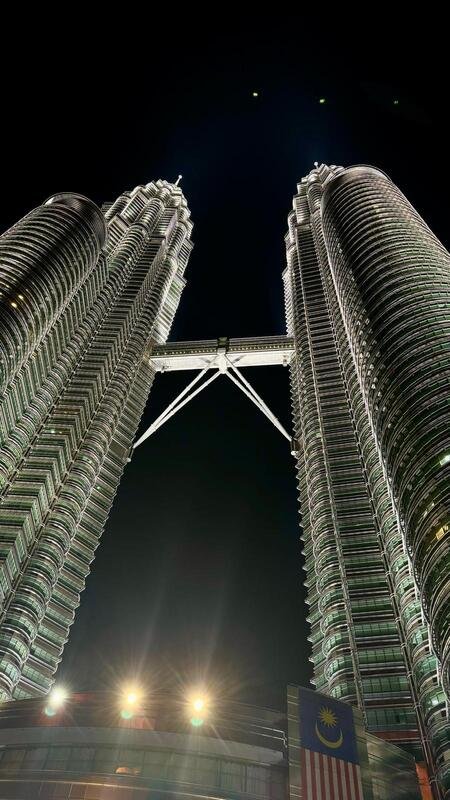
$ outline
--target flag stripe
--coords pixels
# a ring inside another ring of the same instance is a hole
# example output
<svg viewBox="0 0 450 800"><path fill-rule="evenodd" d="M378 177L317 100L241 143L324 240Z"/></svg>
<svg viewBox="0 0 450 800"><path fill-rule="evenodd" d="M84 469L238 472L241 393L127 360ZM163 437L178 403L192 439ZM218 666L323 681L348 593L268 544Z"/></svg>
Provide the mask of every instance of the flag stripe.
<svg viewBox="0 0 450 800"><path fill-rule="evenodd" d="M338 794L339 800L343 799L347 800L345 794L346 792L345 779L342 767L342 762L339 760L337 765L339 793Z"/></svg>
<svg viewBox="0 0 450 800"><path fill-rule="evenodd" d="M361 776L359 765L330 757L317 752L302 748L301 753L302 795L303 800L363 800Z"/></svg>
<svg viewBox="0 0 450 800"><path fill-rule="evenodd" d="M323 767L321 762L320 753L316 752L315 754L316 770L316 784L317 788L316 791L319 798L323 798Z"/></svg>
<svg viewBox="0 0 450 800"><path fill-rule="evenodd" d="M342 765L343 772L345 777L346 789L348 800L353 800L352 794L351 791L351 785L350 776L349 763L347 762L343 762L343 767Z"/></svg>
<svg viewBox="0 0 450 800"><path fill-rule="evenodd" d="M323 797L327 800L333 800L330 791L330 772L329 768L331 765L327 764L325 755L321 754L321 763L323 779Z"/></svg>
<svg viewBox="0 0 450 800"><path fill-rule="evenodd" d="M337 772L337 759L331 759L332 763L333 787L333 800L339 800L339 788Z"/></svg>
<svg viewBox="0 0 450 800"><path fill-rule="evenodd" d="M345 768L347 784L348 790L349 800L355 800L354 790L353 777L353 772L349 763L345 761Z"/></svg>
<svg viewBox="0 0 450 800"><path fill-rule="evenodd" d="M314 756L315 765L316 785L316 793L319 798L323 797L322 796L322 781L321 768L320 755L317 751Z"/></svg>

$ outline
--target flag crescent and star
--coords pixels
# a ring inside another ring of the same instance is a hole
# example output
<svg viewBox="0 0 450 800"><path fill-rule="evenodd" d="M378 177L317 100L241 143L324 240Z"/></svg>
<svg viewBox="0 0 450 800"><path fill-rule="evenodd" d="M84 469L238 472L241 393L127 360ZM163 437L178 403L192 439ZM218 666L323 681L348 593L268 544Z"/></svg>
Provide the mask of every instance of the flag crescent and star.
<svg viewBox="0 0 450 800"><path fill-rule="evenodd" d="M336 739L328 738L320 731L318 722L315 723L315 731L319 740L324 746L334 750L341 747L344 739L342 731L339 727L339 734ZM321 723L331 729L335 728L337 725L337 720L332 710L326 706L322 706L319 712L319 718Z"/></svg>
<svg viewBox="0 0 450 800"><path fill-rule="evenodd" d="M352 708L347 704L309 689L299 688L299 718L300 756L302 779L302 797L311 800L363 800L363 794L355 727Z"/></svg>

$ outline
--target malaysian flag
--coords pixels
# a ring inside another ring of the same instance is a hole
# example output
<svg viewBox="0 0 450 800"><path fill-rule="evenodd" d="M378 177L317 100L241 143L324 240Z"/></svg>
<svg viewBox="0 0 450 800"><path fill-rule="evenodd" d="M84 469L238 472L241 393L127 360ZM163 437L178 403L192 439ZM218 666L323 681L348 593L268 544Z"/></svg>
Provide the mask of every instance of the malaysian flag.
<svg viewBox="0 0 450 800"><path fill-rule="evenodd" d="M352 709L349 705L340 702L311 690L300 688L299 693L299 717L301 752L301 766L302 800L364 800Z"/></svg>

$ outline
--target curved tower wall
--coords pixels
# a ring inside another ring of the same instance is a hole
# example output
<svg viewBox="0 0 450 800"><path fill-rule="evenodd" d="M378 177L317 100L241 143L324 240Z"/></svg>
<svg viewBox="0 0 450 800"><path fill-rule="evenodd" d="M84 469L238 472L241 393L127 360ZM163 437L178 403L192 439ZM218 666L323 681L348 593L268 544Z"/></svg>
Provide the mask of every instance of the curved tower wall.
<svg viewBox="0 0 450 800"><path fill-rule="evenodd" d="M350 271L353 258L370 259L374 243L367 238L368 196L360 192L361 235L356 245L355 197L339 210L354 250L346 249L344 241L335 233L330 210L336 188L348 186L347 169L321 166L301 182L290 219L287 239L288 269L285 274L288 299L288 323L296 338L296 357L293 368L293 404L299 442L300 497L311 614L314 671L317 684L334 695L337 683L351 680L355 664L363 687L373 686L373 693L362 692L368 726L378 735L405 737L403 744L408 747L408 728L418 730L430 772L445 785L450 783L446 767L449 738L445 699L419 596L386 468L380 453L365 395L360 383L360 366L365 365L371 376L373 359L355 358L354 342L367 315L355 319L355 326L349 329L346 313L353 319L356 289ZM360 523L371 521L351 542L338 520L326 529L337 539L334 561L325 559L315 512L314 482L319 474L326 480L324 465L329 475L328 486L347 478L347 497L359 487L366 511L352 503ZM317 424L315 431L305 418L306 410L313 405L329 423L344 412L353 429L351 450L358 455L352 476L348 440L342 436L334 457ZM316 380L308 383L308 372L320 354L324 356L325 331L332 330L328 356L328 374L338 365L343 393L327 410L327 389ZM326 605L344 602L346 582L356 649L345 629L347 614L322 615ZM303 241L313 242L310 270L319 289L309 301L298 289L298 281L305 283L307 276L307 251ZM309 346L301 317L316 317L322 341L316 352ZM414 218L414 232L425 238L433 235L397 190ZM342 651L337 659L328 659L328 637L336 636ZM387 221L378 202L371 212L378 221L379 233ZM324 590L324 575L336 571L333 594ZM362 593L358 601L353 575L359 561ZM380 690L375 692L375 681L367 681L367 675L378 675ZM395 692L394 687L399 678L408 693ZM372 171L385 186L390 181L380 173ZM301 264L296 287L294 262ZM436 243L440 259L446 257L442 245ZM344 572L342 587L337 579L338 571ZM418 248L410 242L413 259ZM350 701L358 703L358 697L347 696ZM385 251L386 273L390 265ZM361 347L368 339L361 335Z"/></svg>
<svg viewBox="0 0 450 800"><path fill-rule="evenodd" d="M0 622L0 684L3 697L25 697L46 692L52 682L84 585L140 420L154 376L144 356L151 338L165 341L184 285L183 274L191 248L189 212L180 189L161 180L123 195L108 212L108 239L93 271L68 305L58 333L66 334L52 350L53 360L47 358L48 347L58 343L51 341L51 330L36 348L6 392L0 409L4 439L0 459L2 501L0 509L2 615ZM33 360L43 364L42 379L30 383ZM23 401L14 403L17 393Z"/></svg>
<svg viewBox="0 0 450 800"><path fill-rule="evenodd" d="M86 198L71 194L61 194L51 198L43 205L35 209L0 238L1 288L2 311L0 325L0 393L4 393L6 387L50 330L82 284L90 270L95 266L106 236L106 226L100 210Z"/></svg>
<svg viewBox="0 0 450 800"><path fill-rule="evenodd" d="M384 174L369 168L359 167L347 170L328 184L323 201L323 223L335 284L341 299L342 310L355 364L381 458L385 467L430 626L435 650L442 661L444 678L447 684L450 653L450 416L450 256L403 195Z"/></svg>
<svg viewBox="0 0 450 800"><path fill-rule="evenodd" d="M320 267L319 243L314 230L314 219L321 190L311 179L301 185L290 220L287 281L292 307L291 333L295 339L295 358L291 366L295 429L298 442L299 486L310 615L314 682L318 690L360 706L369 730L385 734L394 729L408 742L418 742L417 725L395 618L360 459Z"/></svg>

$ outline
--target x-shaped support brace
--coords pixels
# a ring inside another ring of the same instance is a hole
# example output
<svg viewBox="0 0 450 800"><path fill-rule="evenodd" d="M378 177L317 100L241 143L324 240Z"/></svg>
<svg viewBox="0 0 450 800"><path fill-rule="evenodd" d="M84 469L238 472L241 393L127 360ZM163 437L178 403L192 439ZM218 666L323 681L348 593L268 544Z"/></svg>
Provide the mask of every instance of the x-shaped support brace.
<svg viewBox="0 0 450 800"><path fill-rule="evenodd" d="M225 352L220 352L214 362L210 364L198 373L194 378L149 427L133 446L134 450L191 400L221 375L227 376L259 409L291 444L291 438L281 423L236 366L229 360ZM197 385L211 368L215 368L213 374L202 383Z"/></svg>

